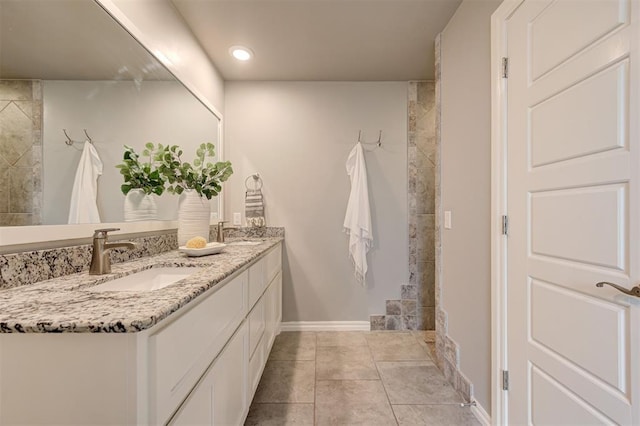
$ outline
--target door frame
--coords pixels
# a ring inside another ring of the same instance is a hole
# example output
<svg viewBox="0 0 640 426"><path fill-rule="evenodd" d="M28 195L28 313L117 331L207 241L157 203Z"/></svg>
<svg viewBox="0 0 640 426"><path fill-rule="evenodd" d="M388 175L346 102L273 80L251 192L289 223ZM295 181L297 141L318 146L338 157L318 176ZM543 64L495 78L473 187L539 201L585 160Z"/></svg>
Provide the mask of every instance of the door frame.
<svg viewBox="0 0 640 426"><path fill-rule="evenodd" d="M491 20L491 327L492 331L491 346L491 421L493 425L506 424L508 417L508 393L502 390L502 370L508 370L507 359L507 273L507 237L502 234L503 223L502 217L507 214L507 91L506 80L502 76L502 58L507 56L507 21L524 0L504 0L492 15Z"/></svg>

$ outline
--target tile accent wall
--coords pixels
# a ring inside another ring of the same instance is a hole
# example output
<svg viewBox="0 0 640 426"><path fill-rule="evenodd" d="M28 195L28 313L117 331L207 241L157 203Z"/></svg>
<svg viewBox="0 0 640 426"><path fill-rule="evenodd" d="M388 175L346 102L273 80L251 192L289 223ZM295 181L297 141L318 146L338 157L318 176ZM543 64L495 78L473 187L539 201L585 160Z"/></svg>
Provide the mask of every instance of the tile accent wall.
<svg viewBox="0 0 640 426"><path fill-rule="evenodd" d="M80 272L88 269L91 259L92 246L87 244L73 246L0 255L0 290L34 283ZM132 250L120 249L111 250L111 263L118 263L162 253L168 251L177 249L177 231L173 230L159 235L125 239L139 244L137 248ZM227 231L227 237L232 238L255 238L284 237L284 228L267 227L263 228L239 228ZM211 235L215 236L215 228L211 227ZM110 241L118 241L114 236Z"/></svg>
<svg viewBox="0 0 640 426"><path fill-rule="evenodd" d="M409 231L409 283L401 284L399 300L386 300L386 311L384 315L372 315L370 321L372 330L435 330L435 198L436 188L436 169L439 159L435 126L435 82L408 82L408 114L409 118L408 139L408 191L409 215L408 219Z"/></svg>
<svg viewBox="0 0 640 426"><path fill-rule="evenodd" d="M0 80L0 150L0 226L27 225L39 224L41 220L42 178L41 160L42 156L42 90L41 82L36 80Z"/></svg>
<svg viewBox="0 0 640 426"><path fill-rule="evenodd" d="M416 118L415 133L412 140L410 127L409 138L409 241L410 248L409 265L410 278L408 283L416 286L417 294L417 328L421 330L435 330L435 207L435 174L438 158L435 125L435 82L416 82L416 88L415 113Z"/></svg>

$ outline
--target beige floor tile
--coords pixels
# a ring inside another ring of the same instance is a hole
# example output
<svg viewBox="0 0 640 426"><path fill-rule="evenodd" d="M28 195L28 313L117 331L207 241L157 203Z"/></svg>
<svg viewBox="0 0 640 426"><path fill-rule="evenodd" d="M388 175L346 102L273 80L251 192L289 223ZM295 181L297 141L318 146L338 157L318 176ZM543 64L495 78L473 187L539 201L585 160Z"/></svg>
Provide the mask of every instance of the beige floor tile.
<svg viewBox="0 0 640 426"><path fill-rule="evenodd" d="M314 404L252 404L244 426L314 426Z"/></svg>
<svg viewBox="0 0 640 426"><path fill-rule="evenodd" d="M269 358L273 360L314 360L316 349L316 332L282 332L276 338L271 351Z"/></svg>
<svg viewBox="0 0 640 426"><path fill-rule="evenodd" d="M445 379L439 369L430 360L420 362L376 362L378 369L391 403L396 404L434 404L441 403L462 402L462 398Z"/></svg>
<svg viewBox="0 0 640 426"><path fill-rule="evenodd" d="M449 426L453 425L460 426L480 426L481 424L472 413L468 407L462 407L455 405L393 405L393 410L398 421L399 426L421 426L425 425L436 426Z"/></svg>
<svg viewBox="0 0 640 426"><path fill-rule="evenodd" d="M396 425L395 418L381 382L376 380L319 381L316 389L316 409L315 417L317 426L330 425L350 425L383 426Z"/></svg>
<svg viewBox="0 0 640 426"><path fill-rule="evenodd" d="M327 332L317 332L317 346L367 346L367 341L365 337L365 332L357 331L342 331L334 332L331 331Z"/></svg>
<svg viewBox="0 0 640 426"><path fill-rule="evenodd" d="M316 380L356 380L379 379L377 369L367 346L319 346L317 349L316 364Z"/></svg>
<svg viewBox="0 0 640 426"><path fill-rule="evenodd" d="M373 332L365 335L375 361L394 361L417 360L431 360L425 343L420 344L412 333L408 332L395 333L391 332Z"/></svg>
<svg viewBox="0 0 640 426"><path fill-rule="evenodd" d="M254 403L314 403L315 379L315 361L287 361L269 360L266 365L254 398Z"/></svg>

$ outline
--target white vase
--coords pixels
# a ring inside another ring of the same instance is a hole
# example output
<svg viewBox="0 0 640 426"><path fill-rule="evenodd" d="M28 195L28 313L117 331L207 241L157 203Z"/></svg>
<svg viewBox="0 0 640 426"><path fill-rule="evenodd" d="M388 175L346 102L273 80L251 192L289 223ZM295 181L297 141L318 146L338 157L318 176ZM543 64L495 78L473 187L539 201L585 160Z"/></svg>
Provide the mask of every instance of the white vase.
<svg viewBox="0 0 640 426"><path fill-rule="evenodd" d="M178 242L179 246L184 246L189 239L198 236L203 237L208 243L209 239L210 219L210 203L206 197L200 196L195 190L187 189L180 195L178 210Z"/></svg>
<svg viewBox="0 0 640 426"><path fill-rule="evenodd" d="M124 218L125 222L151 220L157 220L157 207L155 197L150 194L145 194L142 189L132 189L125 195L124 208Z"/></svg>

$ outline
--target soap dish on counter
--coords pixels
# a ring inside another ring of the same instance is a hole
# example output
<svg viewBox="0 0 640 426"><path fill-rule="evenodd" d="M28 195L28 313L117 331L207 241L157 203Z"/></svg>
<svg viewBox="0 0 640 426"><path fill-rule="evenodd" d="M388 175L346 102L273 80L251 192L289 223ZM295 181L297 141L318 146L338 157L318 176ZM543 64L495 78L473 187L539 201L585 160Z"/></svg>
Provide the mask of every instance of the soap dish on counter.
<svg viewBox="0 0 640 426"><path fill-rule="evenodd" d="M184 253L188 256L195 257L208 255L220 253L227 245L223 243L214 242L210 242L203 248L188 248L185 246L179 246L179 252Z"/></svg>

